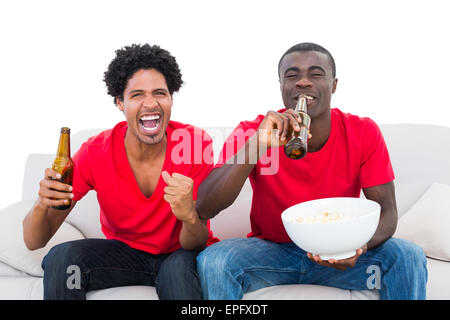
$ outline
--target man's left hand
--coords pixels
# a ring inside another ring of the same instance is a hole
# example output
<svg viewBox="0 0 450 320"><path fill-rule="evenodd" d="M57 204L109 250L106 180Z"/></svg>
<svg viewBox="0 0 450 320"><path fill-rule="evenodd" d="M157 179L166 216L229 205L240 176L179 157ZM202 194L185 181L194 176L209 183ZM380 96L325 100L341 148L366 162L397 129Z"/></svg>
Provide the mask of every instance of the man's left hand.
<svg viewBox="0 0 450 320"><path fill-rule="evenodd" d="M364 246L356 250L358 252L353 257L345 258L347 259L335 260L336 259L322 260L319 255L314 256L310 253L308 251L307 255L310 260L319 264L320 265L333 268L344 271L348 268L353 268L355 265L359 257L363 254L367 252L367 245L364 245Z"/></svg>

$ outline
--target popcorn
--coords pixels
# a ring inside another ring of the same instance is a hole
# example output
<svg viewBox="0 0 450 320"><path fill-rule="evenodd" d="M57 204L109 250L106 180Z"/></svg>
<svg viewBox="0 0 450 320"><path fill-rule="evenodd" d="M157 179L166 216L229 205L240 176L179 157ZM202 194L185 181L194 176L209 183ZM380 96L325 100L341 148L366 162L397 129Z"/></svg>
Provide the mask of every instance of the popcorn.
<svg viewBox="0 0 450 320"><path fill-rule="evenodd" d="M339 221L343 221L348 220L353 218L352 216L344 215L341 213L335 213L329 210L322 210L317 216L293 218L291 222L304 223L329 223Z"/></svg>

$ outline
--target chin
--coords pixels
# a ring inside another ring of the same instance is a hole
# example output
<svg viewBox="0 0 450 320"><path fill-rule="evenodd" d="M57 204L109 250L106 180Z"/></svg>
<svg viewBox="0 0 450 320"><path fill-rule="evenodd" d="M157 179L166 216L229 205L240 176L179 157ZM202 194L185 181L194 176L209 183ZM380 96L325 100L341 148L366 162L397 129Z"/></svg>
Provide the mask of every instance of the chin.
<svg viewBox="0 0 450 320"><path fill-rule="evenodd" d="M154 136L142 136L138 135L138 139L143 143L149 145L154 145L158 144L162 141L164 136L164 131L163 134L159 134Z"/></svg>

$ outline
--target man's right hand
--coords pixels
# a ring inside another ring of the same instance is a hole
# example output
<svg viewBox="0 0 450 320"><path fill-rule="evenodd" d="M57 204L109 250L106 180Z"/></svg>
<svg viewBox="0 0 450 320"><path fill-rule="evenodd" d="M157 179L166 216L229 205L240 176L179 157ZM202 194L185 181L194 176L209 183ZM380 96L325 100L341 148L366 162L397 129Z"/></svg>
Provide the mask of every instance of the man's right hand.
<svg viewBox="0 0 450 320"><path fill-rule="evenodd" d="M71 192L73 187L68 184L63 183L56 180L61 178L61 174L50 168L45 169L45 174L44 178L40 182L40 188L38 193L39 197L38 201L40 206L46 209L50 207L55 206L65 205L69 204L69 200L75 196Z"/></svg>
<svg viewBox="0 0 450 320"><path fill-rule="evenodd" d="M267 148L283 146L287 143L293 131L299 132L300 128L299 123L301 123L301 119L291 108L282 113L271 111L268 112L258 128L258 142L262 145L267 146ZM308 134L308 138L312 138L310 134Z"/></svg>

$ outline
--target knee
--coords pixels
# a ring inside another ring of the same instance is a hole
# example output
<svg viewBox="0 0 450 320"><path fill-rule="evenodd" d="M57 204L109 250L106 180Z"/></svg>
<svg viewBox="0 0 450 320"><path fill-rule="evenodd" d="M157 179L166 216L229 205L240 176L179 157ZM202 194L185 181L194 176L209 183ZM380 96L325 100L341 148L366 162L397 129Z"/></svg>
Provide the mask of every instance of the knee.
<svg viewBox="0 0 450 320"><path fill-rule="evenodd" d="M42 268L46 271L54 271L60 269L67 269L71 265L79 265L81 262L80 258L82 254L82 250L77 241L72 241L68 242L62 243L51 248L50 250L44 258L42 262Z"/></svg>
<svg viewBox="0 0 450 320"><path fill-rule="evenodd" d="M426 257L424 252L421 247L410 241L402 239L396 238L391 238L385 243L391 257L397 262L402 263L406 265L412 265L418 267L426 267Z"/></svg>
<svg viewBox="0 0 450 320"><path fill-rule="evenodd" d="M196 271L196 260L197 252L193 251L188 251L180 249L170 255L164 263L164 268L163 272L174 274L182 274L189 271Z"/></svg>
<svg viewBox="0 0 450 320"><path fill-rule="evenodd" d="M217 274L221 274L236 265L235 261L239 259L238 257L241 251L235 240L239 239L230 239L221 241L210 246L201 252L197 257L197 266L199 273L213 272Z"/></svg>

